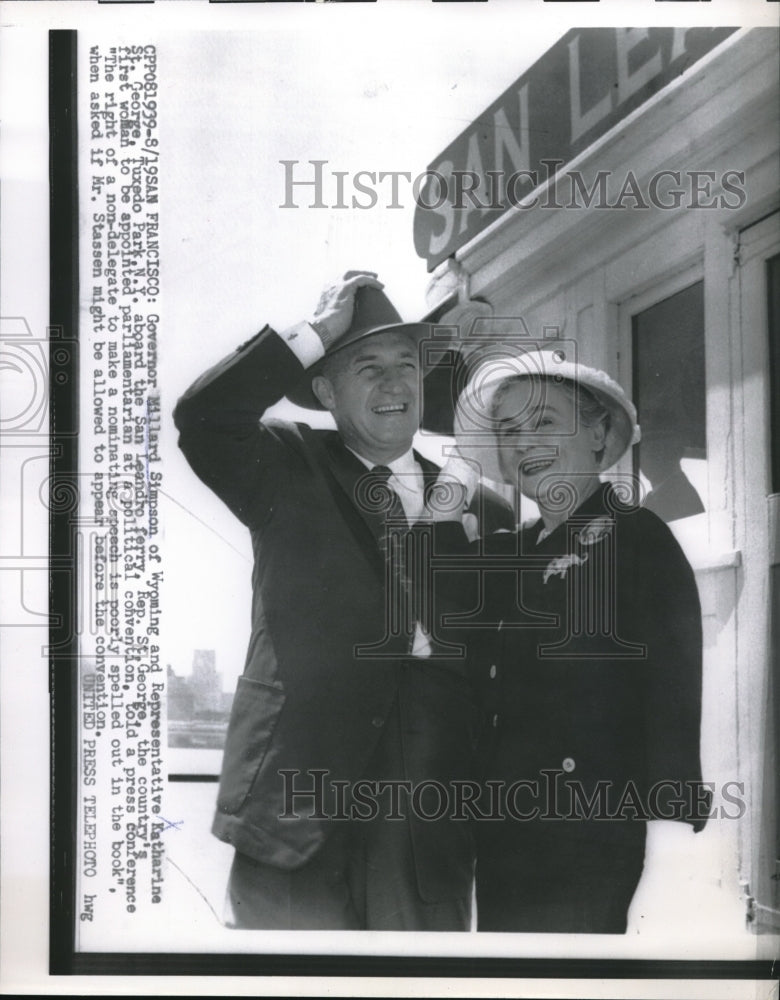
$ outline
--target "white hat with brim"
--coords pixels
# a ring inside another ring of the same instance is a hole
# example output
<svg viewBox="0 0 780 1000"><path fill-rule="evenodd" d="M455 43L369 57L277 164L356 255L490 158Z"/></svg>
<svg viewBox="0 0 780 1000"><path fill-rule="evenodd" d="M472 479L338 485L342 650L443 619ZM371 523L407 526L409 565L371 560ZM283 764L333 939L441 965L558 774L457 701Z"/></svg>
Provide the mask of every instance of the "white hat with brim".
<svg viewBox="0 0 780 1000"><path fill-rule="evenodd" d="M502 482L504 478L499 466L497 436L497 422L493 414L494 397L501 385L511 379L525 378L550 380L554 383L569 382L586 389L606 408L610 416L600 468L602 472L612 467L640 437L636 409L620 385L605 372L567 359L572 347L568 345L526 352L504 345L497 345L482 354L458 400L455 416L454 430L459 450L464 457L478 463L483 476L495 482Z"/></svg>

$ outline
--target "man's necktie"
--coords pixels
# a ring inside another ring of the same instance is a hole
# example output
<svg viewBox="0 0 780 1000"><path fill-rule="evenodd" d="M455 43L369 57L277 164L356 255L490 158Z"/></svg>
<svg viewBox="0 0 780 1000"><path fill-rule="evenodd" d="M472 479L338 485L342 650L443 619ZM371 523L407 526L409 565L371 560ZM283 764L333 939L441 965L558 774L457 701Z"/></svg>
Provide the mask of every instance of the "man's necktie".
<svg viewBox="0 0 780 1000"><path fill-rule="evenodd" d="M404 635L408 638L410 646L414 635L415 622L411 604L411 595L407 570L407 542L410 538L409 525L403 505L398 494L389 482L392 472L389 467L380 465L371 470L373 492L377 507L383 511L385 516L384 528L378 540L380 549L384 555L388 569L387 574L388 622L391 633Z"/></svg>
<svg viewBox="0 0 780 1000"><path fill-rule="evenodd" d="M389 467L382 465L376 465L371 471L374 486L377 493L377 504L384 511L386 524L391 528L398 528L399 531L408 528L408 523L403 505L398 494L389 482L392 472ZM385 532L385 542L381 543L384 550L387 538L387 532Z"/></svg>

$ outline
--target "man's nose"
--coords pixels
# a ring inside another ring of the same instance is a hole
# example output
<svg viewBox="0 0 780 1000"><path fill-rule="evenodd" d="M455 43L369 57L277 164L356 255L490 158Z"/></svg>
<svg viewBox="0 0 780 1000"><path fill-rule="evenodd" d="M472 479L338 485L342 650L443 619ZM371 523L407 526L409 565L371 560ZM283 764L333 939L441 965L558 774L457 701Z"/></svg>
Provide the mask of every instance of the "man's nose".
<svg viewBox="0 0 780 1000"><path fill-rule="evenodd" d="M397 369L386 370L383 376L382 383L383 388L387 391L396 394L406 391L407 386L401 370Z"/></svg>

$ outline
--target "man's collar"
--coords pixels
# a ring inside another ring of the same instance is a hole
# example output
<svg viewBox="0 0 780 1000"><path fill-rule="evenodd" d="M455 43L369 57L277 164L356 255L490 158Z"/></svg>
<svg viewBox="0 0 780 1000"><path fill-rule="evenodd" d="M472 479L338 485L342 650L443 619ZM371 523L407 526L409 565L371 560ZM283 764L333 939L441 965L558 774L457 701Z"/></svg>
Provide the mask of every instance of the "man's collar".
<svg viewBox="0 0 780 1000"><path fill-rule="evenodd" d="M418 472L418 465L411 445L408 451L391 462L387 463L379 463L373 462L365 458L353 449L345 445L349 451L353 453L367 469L371 469L379 465L383 464L391 470L392 474L396 476L409 474Z"/></svg>

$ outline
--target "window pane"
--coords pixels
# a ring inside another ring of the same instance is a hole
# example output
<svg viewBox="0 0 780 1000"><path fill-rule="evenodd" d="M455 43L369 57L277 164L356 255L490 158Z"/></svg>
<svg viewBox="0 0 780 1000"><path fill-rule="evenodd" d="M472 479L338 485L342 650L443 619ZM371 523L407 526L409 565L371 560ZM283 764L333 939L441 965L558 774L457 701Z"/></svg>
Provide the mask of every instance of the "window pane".
<svg viewBox="0 0 780 1000"><path fill-rule="evenodd" d="M635 315L632 320L634 401L637 407L642 434L641 442L635 453L636 471L641 477L648 492L646 506L667 522L701 514L706 508L706 413L703 287L701 281Z"/></svg>

